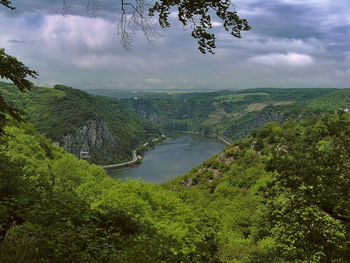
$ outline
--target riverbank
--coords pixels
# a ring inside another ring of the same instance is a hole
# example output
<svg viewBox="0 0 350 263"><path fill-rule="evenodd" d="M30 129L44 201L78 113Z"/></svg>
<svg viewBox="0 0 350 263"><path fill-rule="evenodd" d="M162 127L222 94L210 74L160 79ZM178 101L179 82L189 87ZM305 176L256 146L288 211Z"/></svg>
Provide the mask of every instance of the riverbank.
<svg viewBox="0 0 350 263"><path fill-rule="evenodd" d="M219 140L224 144L227 146L228 146L232 145L232 141L231 143L227 138L224 138L218 135L214 134L213 137L217 138Z"/></svg>
<svg viewBox="0 0 350 263"><path fill-rule="evenodd" d="M151 139L148 141L139 145L137 148L132 151L132 160L127 162L115 164L100 166L106 170L111 170L128 169L140 164L143 157L144 153L152 149L157 145L164 143L168 138L164 135L160 135L162 136L154 139Z"/></svg>
<svg viewBox="0 0 350 263"><path fill-rule="evenodd" d="M213 133L213 134L206 135L202 133L193 131L189 131L173 130L166 130L172 132L176 132L186 134L190 134L202 136L211 138L215 138L219 140L222 143L227 146L233 145L232 144L232 142L228 139L222 135L221 136Z"/></svg>
<svg viewBox="0 0 350 263"><path fill-rule="evenodd" d="M102 166L101 167L105 169L110 169L123 168L123 167L135 164L139 159L138 158L136 155L136 150L133 150L132 153L132 160L128 162L117 164L108 165Z"/></svg>

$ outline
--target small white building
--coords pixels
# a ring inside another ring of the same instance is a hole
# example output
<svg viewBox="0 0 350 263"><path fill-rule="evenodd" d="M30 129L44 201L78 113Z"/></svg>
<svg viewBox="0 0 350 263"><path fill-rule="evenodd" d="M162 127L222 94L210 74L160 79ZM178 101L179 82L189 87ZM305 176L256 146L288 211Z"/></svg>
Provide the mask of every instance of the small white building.
<svg viewBox="0 0 350 263"><path fill-rule="evenodd" d="M91 155L90 157L89 152L83 151L81 151L80 154L80 159L90 159Z"/></svg>

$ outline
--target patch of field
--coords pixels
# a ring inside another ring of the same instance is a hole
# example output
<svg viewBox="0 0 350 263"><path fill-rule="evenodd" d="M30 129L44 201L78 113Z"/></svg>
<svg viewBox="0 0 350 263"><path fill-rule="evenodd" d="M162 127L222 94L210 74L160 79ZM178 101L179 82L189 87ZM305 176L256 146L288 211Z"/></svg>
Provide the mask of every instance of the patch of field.
<svg viewBox="0 0 350 263"><path fill-rule="evenodd" d="M223 108L219 107L218 108L208 116L210 117L201 124L206 125L214 125L220 122L223 118L227 116L227 114Z"/></svg>
<svg viewBox="0 0 350 263"><path fill-rule="evenodd" d="M288 105L293 103L296 101L279 101L277 102L270 102L254 103L249 105L247 109L248 112L255 111L259 111L266 107L270 105L276 106L283 105Z"/></svg>
<svg viewBox="0 0 350 263"><path fill-rule="evenodd" d="M241 94L233 94L218 96L214 97L214 99L218 101L235 102L239 101L244 100L245 97L251 95L268 95L268 93L243 93Z"/></svg>
<svg viewBox="0 0 350 263"><path fill-rule="evenodd" d="M285 105L289 105L295 103L295 101L281 101L277 102L274 102L273 104L274 106Z"/></svg>

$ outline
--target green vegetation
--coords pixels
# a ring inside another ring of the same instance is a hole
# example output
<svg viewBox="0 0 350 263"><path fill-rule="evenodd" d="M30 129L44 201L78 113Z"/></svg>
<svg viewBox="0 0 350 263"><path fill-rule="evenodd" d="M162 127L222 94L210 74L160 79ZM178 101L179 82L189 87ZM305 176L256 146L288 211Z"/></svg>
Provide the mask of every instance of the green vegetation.
<svg viewBox="0 0 350 263"><path fill-rule="evenodd" d="M54 141L64 141L63 136L75 133L77 129L82 127L90 120L100 121L107 124L115 139L118 145L115 149L98 149L91 153L93 157L91 161L97 163L105 162L108 158L111 163L130 159L132 149L145 140L148 134L158 134L158 130L151 125L148 121L144 120L129 110L118 100L105 97L91 95L79 90L66 87L62 85L56 85L54 89L50 88L33 87L31 92L23 93L19 92L14 85L5 83L0 83L0 89L6 101L12 106L23 110L26 114L26 120L32 123L36 129Z"/></svg>
<svg viewBox="0 0 350 263"><path fill-rule="evenodd" d="M215 261L216 241L216 222L204 212L194 212L192 207L182 202L176 193L172 193L158 186L130 181L125 183L112 179L100 168L82 161L58 148L53 146L43 137L35 133L33 129L23 124L19 125L14 123L5 129L7 135L1 140L0 205L1 216L0 221L1 231L0 254L1 262L205 262Z"/></svg>
<svg viewBox="0 0 350 263"><path fill-rule="evenodd" d="M218 251L221 262L349 262L350 242L349 230L350 226L350 182L349 171L350 115L340 111L340 114L324 115L321 119L315 118L307 119L299 124L291 120L282 125L277 123L268 123L260 131L254 130L251 136L225 149L223 153L215 156L190 172L163 185L166 189L178 191L184 202L206 210L219 218Z"/></svg>
<svg viewBox="0 0 350 263"><path fill-rule="evenodd" d="M260 128L266 123L272 121L283 122L289 118L298 119L302 119L306 117L315 115L319 116L325 113L334 112L342 107L346 107L350 105L350 90L324 89L288 89L266 88L258 88L238 91L224 91L204 93L193 93L175 94L167 95L163 93L161 96L157 94L145 96L141 96L136 99L123 99L122 101L141 116L152 121L163 129L200 132L204 134L218 134L232 140L241 139L248 135L253 129Z"/></svg>
<svg viewBox="0 0 350 263"><path fill-rule="evenodd" d="M78 159L56 147L26 124L11 121L5 129L6 135L0 138L0 262L246 262L348 262L350 235L350 180L349 176L350 140L350 115L343 112L308 118L299 123L289 120L283 124L269 123L245 139L238 141L190 172L160 186L136 181L123 182L111 179L101 168Z"/></svg>
<svg viewBox="0 0 350 263"><path fill-rule="evenodd" d="M31 88L33 83L26 79L26 77L30 77L35 78L38 76L38 73L30 69L21 62L14 57L6 54L4 49L0 47L0 79L10 80L14 83L13 87L17 90L17 88L22 92ZM12 107L6 103L0 92L0 136L3 132L3 128L6 122L6 115L9 115L13 118L20 119L20 113L17 109ZM12 2L5 0L1 0L0 4L8 8L15 9L10 6Z"/></svg>

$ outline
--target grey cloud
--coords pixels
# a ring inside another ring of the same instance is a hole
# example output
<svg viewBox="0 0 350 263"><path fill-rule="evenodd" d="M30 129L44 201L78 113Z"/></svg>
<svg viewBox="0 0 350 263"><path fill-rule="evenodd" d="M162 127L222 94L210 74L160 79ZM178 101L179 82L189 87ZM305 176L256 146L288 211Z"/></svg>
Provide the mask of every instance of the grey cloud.
<svg viewBox="0 0 350 263"><path fill-rule="evenodd" d="M134 45L129 53L122 49L116 31L116 23L118 19L118 6L112 6L110 10L102 5L95 18L88 16L83 8L84 0L76 1L81 6L74 6L71 11L73 15L65 17L61 16L60 1L22 1L16 1L18 8L15 15L0 16L0 46L5 47L8 53L16 56L26 64L40 73L39 82L44 84L61 83L80 88L165 88L182 88L219 89L248 88L260 86L293 87L349 87L350 80L349 25L333 18L336 13L346 22L350 12L346 14L350 7L345 1L328 1L327 9L297 0L282 1L276 0L237 0L237 11L241 10L253 27L252 31L243 33L243 39L235 39L229 35L220 26L213 28L218 35L216 55L203 55L198 52L196 42L190 37L190 27L184 33L182 25L173 18L172 27L164 31L159 29L161 37L149 45L140 31L136 34ZM28 42L24 48L14 41L23 39ZM104 6L108 1L100 1ZM11 24L11 31L6 25Z"/></svg>
<svg viewBox="0 0 350 263"><path fill-rule="evenodd" d="M21 44L26 44L29 42L21 40L12 39L10 40L5 41L8 43Z"/></svg>

